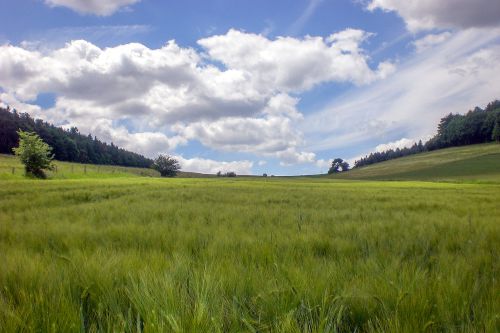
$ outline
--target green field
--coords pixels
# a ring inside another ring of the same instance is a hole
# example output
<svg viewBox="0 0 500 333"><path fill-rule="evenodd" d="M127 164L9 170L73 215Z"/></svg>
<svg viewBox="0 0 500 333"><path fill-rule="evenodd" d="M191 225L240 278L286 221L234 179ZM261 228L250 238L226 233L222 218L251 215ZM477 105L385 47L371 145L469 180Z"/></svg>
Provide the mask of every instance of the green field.
<svg viewBox="0 0 500 333"><path fill-rule="evenodd" d="M461 181L469 182L473 181L488 182L500 182L500 144L493 143L449 148L408 156L355 169L348 172L328 177L343 179L384 180L417 180L440 181Z"/></svg>
<svg viewBox="0 0 500 333"><path fill-rule="evenodd" d="M49 179L79 179L100 178L104 179L130 177L160 177L159 172L151 169L103 165L96 165L54 161L55 170L46 172ZM16 179L21 180L25 179L23 166L15 156L0 154L0 180Z"/></svg>
<svg viewBox="0 0 500 333"><path fill-rule="evenodd" d="M98 165L75 163L58 161L54 161L55 169L51 171L46 172L49 179L77 179L100 178L105 179L112 178L135 177L139 176L144 177L160 177L160 174L156 170L144 168L128 167L104 165ZM0 154L0 180L15 179L25 179L23 166L15 156L11 155ZM212 175L180 171L178 176L184 178L205 178L216 177Z"/></svg>
<svg viewBox="0 0 500 333"><path fill-rule="evenodd" d="M17 161L0 156L0 164L6 170L0 178L0 332L498 332L500 328L500 260L500 186L485 172L483 184L479 175L469 179L475 183L399 181L357 181L322 178L231 178L199 179L140 177L143 169L103 172L77 171L77 165L65 164L51 180L30 180L8 170Z"/></svg>

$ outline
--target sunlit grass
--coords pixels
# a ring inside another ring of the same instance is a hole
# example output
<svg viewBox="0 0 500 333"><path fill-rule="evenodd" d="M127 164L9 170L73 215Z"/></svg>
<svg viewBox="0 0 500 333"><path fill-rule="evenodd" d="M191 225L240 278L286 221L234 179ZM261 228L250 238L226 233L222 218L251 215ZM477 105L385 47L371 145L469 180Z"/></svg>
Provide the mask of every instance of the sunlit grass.
<svg viewBox="0 0 500 333"><path fill-rule="evenodd" d="M500 144L494 143L489 143L442 149L395 159L355 169L348 172L330 176L329 177L344 179L387 180L418 180L441 181L482 182L491 182L500 183Z"/></svg>
<svg viewBox="0 0 500 333"><path fill-rule="evenodd" d="M107 179L24 181L10 180L0 182L0 330L5 332L20 331L50 331L65 332L88 331L205 332L247 331L252 332L443 332L496 332L499 327L499 301L500 185L491 185L403 182L356 182L320 180L269 179L190 179L122 178Z"/></svg>
<svg viewBox="0 0 500 333"><path fill-rule="evenodd" d="M160 177L156 170L144 168L126 167L119 166L101 165L86 164L66 162L57 161L53 161L54 170L46 172L48 179L76 179L99 178L135 177L134 176ZM12 155L8 155L0 154L0 180L15 179L26 179L23 165L21 163L18 158Z"/></svg>

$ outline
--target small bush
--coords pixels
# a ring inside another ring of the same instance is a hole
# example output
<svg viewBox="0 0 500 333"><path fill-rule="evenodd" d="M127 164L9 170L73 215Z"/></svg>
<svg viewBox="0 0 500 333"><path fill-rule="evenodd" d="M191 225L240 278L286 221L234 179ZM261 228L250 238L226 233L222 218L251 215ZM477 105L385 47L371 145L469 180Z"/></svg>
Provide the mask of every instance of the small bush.
<svg viewBox="0 0 500 333"><path fill-rule="evenodd" d="M18 132L19 138L19 145L17 148L13 148L15 155L19 157L25 168L26 175L30 176L31 175L41 179L46 177L44 170L53 170L52 159L53 159L52 148L39 137L36 133L19 130Z"/></svg>

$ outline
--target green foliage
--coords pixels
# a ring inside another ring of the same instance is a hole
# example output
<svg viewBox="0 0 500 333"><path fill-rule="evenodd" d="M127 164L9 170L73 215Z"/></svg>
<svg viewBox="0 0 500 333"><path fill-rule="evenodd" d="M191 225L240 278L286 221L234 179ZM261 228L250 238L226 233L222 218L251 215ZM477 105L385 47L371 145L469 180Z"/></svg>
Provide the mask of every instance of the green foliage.
<svg viewBox="0 0 500 333"><path fill-rule="evenodd" d="M500 113L496 116L495 126L492 132L492 140L497 141L495 142L500 143Z"/></svg>
<svg viewBox="0 0 500 333"><path fill-rule="evenodd" d="M41 139L36 133L20 131L18 131L19 139L19 145L17 148L13 148L15 155L19 157L20 161L24 164L26 174L41 178L45 178L44 170L52 170L52 163L53 155L51 154L52 148Z"/></svg>
<svg viewBox="0 0 500 333"><path fill-rule="evenodd" d="M18 137L16 132L19 128L24 131L35 132L48 144L53 148L54 158L58 160L85 163L128 166L149 168L153 161L141 155L127 151L116 146L112 143L108 144L100 141L91 135L82 135L75 126L68 130L63 129L37 119L32 119L28 113L19 113L15 110L0 107L0 153L7 154L12 153L12 148L17 145Z"/></svg>
<svg viewBox="0 0 500 333"><path fill-rule="evenodd" d="M450 114L442 119L438 127L438 131L435 137L426 143L426 149L431 150L447 147L466 145L489 142L492 141L492 135L495 125L495 120L500 114L500 101L497 100L488 104L484 110L478 107L469 111L465 115L455 114Z"/></svg>
<svg viewBox="0 0 500 333"><path fill-rule="evenodd" d="M329 170L328 169L328 174L338 173L341 172L348 171L349 169L349 163L340 158L337 158L332 161L332 164Z"/></svg>
<svg viewBox="0 0 500 333"><path fill-rule="evenodd" d="M170 156L166 155L162 155L160 154L154 161L152 167L152 168L156 170L160 173L162 177L174 177L178 174L177 173L181 168L181 167L178 161L174 158Z"/></svg>
<svg viewBox="0 0 500 333"><path fill-rule="evenodd" d="M490 185L402 182L335 182L327 179L236 178L231 181L216 179L170 179L152 178L61 180L40 183L32 180L0 182L0 332L288 332L498 332L498 277L500 273L500 186Z"/></svg>

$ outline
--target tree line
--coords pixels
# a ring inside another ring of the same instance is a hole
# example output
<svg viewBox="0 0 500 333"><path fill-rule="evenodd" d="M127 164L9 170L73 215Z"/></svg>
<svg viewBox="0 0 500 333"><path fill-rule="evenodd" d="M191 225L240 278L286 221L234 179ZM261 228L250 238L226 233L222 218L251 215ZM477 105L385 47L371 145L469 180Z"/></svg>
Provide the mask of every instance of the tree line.
<svg viewBox="0 0 500 333"><path fill-rule="evenodd" d="M495 141L500 142L500 100L495 100L487 105L485 109L477 107L463 115L457 114L449 114L441 119L437 130L437 134L424 144L420 141L411 147L403 148L391 149L381 152L372 153L354 162L354 168L368 165L422 152L450 147L482 143Z"/></svg>
<svg viewBox="0 0 500 333"><path fill-rule="evenodd" d="M14 109L0 107L0 153L7 154L13 154L13 149L19 145L19 136L18 131L33 132L39 135L41 139L51 147L55 159L62 161L107 165L113 165L148 168L153 164L152 160L141 155L118 147L112 143L110 144L101 141L91 135L82 135L75 126L68 130L58 127L38 119L33 119L28 113L19 113Z"/></svg>

